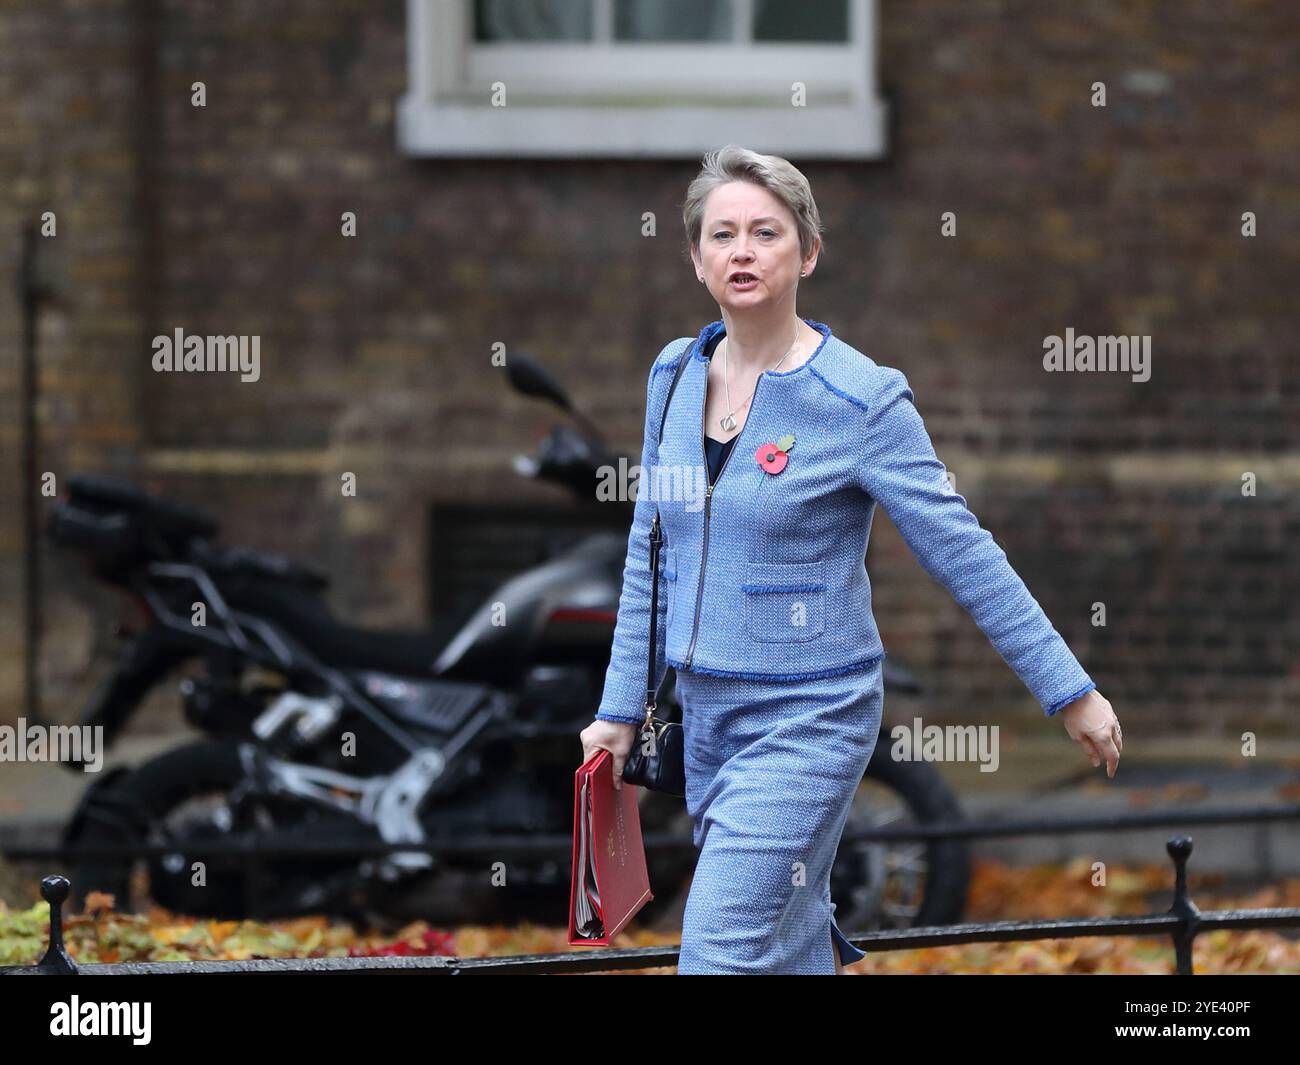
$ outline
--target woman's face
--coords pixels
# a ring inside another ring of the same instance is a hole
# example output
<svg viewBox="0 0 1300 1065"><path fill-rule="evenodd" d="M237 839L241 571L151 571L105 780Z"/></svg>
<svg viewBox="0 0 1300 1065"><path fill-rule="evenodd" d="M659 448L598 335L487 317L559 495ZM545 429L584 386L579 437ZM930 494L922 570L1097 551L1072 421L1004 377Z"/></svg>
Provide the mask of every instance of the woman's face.
<svg viewBox="0 0 1300 1065"><path fill-rule="evenodd" d="M793 215L780 200L764 188L747 181L733 181L715 188L706 201L698 251L693 254L697 272L721 308L742 311L773 304L793 295L802 269L812 270L818 248L806 262L801 259L798 233ZM747 279L734 279L739 272L749 275Z"/></svg>

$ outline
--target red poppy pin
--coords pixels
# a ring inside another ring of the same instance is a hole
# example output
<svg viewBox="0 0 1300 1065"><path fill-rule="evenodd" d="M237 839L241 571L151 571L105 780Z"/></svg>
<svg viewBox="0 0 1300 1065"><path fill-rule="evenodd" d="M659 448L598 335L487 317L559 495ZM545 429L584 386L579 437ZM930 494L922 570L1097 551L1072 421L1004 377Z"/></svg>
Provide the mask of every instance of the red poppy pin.
<svg viewBox="0 0 1300 1065"><path fill-rule="evenodd" d="M793 434L784 434L774 443L764 443L755 451L755 457L762 469L767 473L773 475L779 474L786 466L788 459L788 453L795 441Z"/></svg>

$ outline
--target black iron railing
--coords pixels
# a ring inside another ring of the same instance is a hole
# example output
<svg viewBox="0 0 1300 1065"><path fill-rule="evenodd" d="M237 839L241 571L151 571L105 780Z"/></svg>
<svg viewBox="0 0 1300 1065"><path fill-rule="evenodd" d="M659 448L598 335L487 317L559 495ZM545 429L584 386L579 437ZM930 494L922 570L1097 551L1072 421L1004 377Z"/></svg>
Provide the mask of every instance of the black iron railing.
<svg viewBox="0 0 1300 1065"><path fill-rule="evenodd" d="M68 953L63 937L62 908L71 887L66 877L55 875L43 879L40 892L50 905L49 946L42 958L32 966L0 967L0 975L49 974L121 975L132 974L293 973L421 973L449 975L598 972L676 966L680 947L667 946L480 958L443 956L407 957L290 958L177 962L132 962L77 965ZM1219 929L1279 928L1300 926L1300 908L1200 911L1193 902L1187 888L1186 866L1194 844L1189 836L1175 836L1165 844L1175 870L1173 903L1165 913L1124 917L970 923L851 934L849 940L867 953L979 942L1009 942L1094 936L1140 936L1167 935L1173 938L1176 974L1193 975L1193 941L1199 933Z"/></svg>

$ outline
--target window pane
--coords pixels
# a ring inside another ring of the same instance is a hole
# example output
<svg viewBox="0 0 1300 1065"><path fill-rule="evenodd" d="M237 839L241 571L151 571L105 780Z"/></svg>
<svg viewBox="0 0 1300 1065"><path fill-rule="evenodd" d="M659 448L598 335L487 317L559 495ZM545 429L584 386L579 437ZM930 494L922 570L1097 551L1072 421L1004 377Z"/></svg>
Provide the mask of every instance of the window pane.
<svg viewBox="0 0 1300 1065"><path fill-rule="evenodd" d="M614 39L625 41L725 41L733 39L731 0L615 0L614 17Z"/></svg>
<svg viewBox="0 0 1300 1065"><path fill-rule="evenodd" d="M754 19L753 38L757 41L797 41L848 42L848 0L754 0Z"/></svg>
<svg viewBox="0 0 1300 1065"><path fill-rule="evenodd" d="M474 0L474 35L476 41L588 41L592 39L592 0Z"/></svg>

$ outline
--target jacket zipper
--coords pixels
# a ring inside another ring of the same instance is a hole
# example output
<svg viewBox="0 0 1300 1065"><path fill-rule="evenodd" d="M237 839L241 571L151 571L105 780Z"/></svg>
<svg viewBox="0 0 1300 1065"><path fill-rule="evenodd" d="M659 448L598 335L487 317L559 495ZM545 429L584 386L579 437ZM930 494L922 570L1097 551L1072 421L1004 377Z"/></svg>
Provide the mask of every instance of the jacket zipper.
<svg viewBox="0 0 1300 1065"><path fill-rule="evenodd" d="M697 640L703 589L705 582L705 573L707 564L711 501L714 488L720 480L737 448L738 440L752 416L763 374L760 374L756 382L745 424L741 428L718 473L717 477L707 486L704 516L704 528L701 570L695 605L692 635L687 654L682 667L689 670L692 661L694 648ZM705 456L707 469L707 448L703 421L701 427L701 438L702 452ZM707 410L707 378L706 376L705 393L705 405Z"/></svg>

